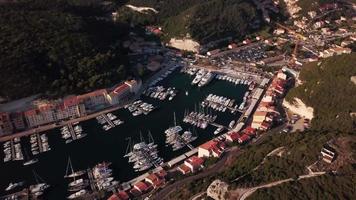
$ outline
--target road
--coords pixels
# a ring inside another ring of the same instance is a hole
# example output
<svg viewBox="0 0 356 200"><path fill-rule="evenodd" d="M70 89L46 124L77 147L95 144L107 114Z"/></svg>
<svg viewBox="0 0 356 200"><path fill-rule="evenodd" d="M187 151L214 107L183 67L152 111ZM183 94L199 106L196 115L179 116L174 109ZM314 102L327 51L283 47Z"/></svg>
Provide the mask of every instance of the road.
<svg viewBox="0 0 356 200"><path fill-rule="evenodd" d="M243 193L239 198L239 200L244 200L252 194L259 189L265 188L269 188L278 185L288 182L294 181L294 179L293 178L289 178L287 179L280 180L278 181L270 182L270 183L255 187L246 189L241 193ZM301 180L303 179L315 177L320 176L325 174L325 172L313 172L308 174L299 176L297 180Z"/></svg>
<svg viewBox="0 0 356 200"><path fill-rule="evenodd" d="M198 174L184 178L184 179L177 181L172 184L167 186L153 196L152 199L167 199L169 195L173 192L178 188L181 188L183 185L188 183L217 173L224 169L225 165L225 163L228 157L234 155L234 156L241 153L238 148L234 148L229 151L227 151L221 159L215 164L209 168L206 169Z"/></svg>

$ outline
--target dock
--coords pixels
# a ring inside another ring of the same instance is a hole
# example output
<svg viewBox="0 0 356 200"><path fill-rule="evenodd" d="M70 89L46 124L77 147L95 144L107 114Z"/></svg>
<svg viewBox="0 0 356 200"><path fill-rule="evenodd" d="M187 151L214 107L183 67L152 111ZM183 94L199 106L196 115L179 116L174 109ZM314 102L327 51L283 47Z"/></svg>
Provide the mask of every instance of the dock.
<svg viewBox="0 0 356 200"><path fill-rule="evenodd" d="M39 152L42 153L43 151L43 146L42 141L39 134L36 134L37 141L39 149Z"/></svg>
<svg viewBox="0 0 356 200"><path fill-rule="evenodd" d="M68 128L73 140L76 140L77 138L76 133L75 135L74 129L72 123L69 123L68 126Z"/></svg>
<svg viewBox="0 0 356 200"><path fill-rule="evenodd" d="M222 127L227 130L229 129L227 126L221 125L214 122L210 122L212 123L208 123L211 125L217 127L217 128Z"/></svg>
<svg viewBox="0 0 356 200"><path fill-rule="evenodd" d="M92 191L97 191L97 188L95 183L96 181L94 177L91 169L89 169L91 168L87 169L87 172L89 180L90 186Z"/></svg>
<svg viewBox="0 0 356 200"><path fill-rule="evenodd" d="M11 149L11 160L14 160L15 156L15 152L14 143L12 139L10 143Z"/></svg>
<svg viewBox="0 0 356 200"><path fill-rule="evenodd" d="M114 125L113 122L109 119L107 115L103 114L101 115L103 118L111 127L115 127L115 123Z"/></svg>

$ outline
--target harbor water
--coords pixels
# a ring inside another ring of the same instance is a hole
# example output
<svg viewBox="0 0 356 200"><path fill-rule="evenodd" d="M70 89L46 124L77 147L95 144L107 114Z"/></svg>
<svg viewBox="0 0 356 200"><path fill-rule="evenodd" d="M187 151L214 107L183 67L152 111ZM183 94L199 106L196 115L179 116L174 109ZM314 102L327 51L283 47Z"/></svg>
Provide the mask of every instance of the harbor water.
<svg viewBox="0 0 356 200"><path fill-rule="evenodd" d="M192 78L188 75L180 73L177 71L156 85L167 87L174 87L179 90L177 96L171 101L166 100L162 101L146 97L141 98L144 102L151 103L158 108L147 115L141 115L134 118L127 109L121 109L113 113L126 123L113 128L108 131L104 131L101 125L94 119L79 123L83 127L83 132L89 134L84 138L65 144L61 136L59 129L54 129L46 132L50 146L52 150L48 152L37 155L39 162L29 166L23 166L23 161L13 161L0 164L1 175L0 188L0 195L6 195L5 189L10 182L14 182L25 181L25 184L34 184L35 182L32 172L33 169L51 186L46 192L42 199L64 199L68 196L67 187L69 181L64 179L68 158L70 155L73 166L75 170L86 169L95 165L100 162L105 161L112 163L111 167L115 180L124 182L142 174L134 171L132 163L128 163L128 158L123 158L128 144L126 138L130 137L134 141L139 142L141 131L143 137L148 141L148 131L150 131L156 144L158 144L159 156L163 158L165 162L189 150L188 146L173 153L171 146L166 146L164 131L174 124L173 113L176 113L177 124L182 126L184 130L196 131L198 139L191 143L195 147L214 137L213 133L217 128L210 125L205 129L194 128L190 125L182 122L185 110L194 111L195 106L198 111L198 106L204 99L210 93L229 98L234 99L238 105L242 102L244 94L249 88L245 85L235 85L231 83L215 79L209 84L201 88L191 85ZM211 111L218 116L215 122L222 125L228 126L231 120L236 120L240 116L239 112L233 115L228 111L223 113ZM29 137L21 138L22 146L30 150ZM3 157L3 152L1 151L1 161Z"/></svg>

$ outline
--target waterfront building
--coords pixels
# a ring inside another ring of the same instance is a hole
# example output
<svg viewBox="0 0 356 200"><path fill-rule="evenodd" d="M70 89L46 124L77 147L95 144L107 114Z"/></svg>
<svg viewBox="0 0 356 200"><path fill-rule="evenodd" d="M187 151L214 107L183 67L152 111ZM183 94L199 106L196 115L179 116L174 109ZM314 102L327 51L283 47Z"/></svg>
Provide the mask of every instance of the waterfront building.
<svg viewBox="0 0 356 200"><path fill-rule="evenodd" d="M154 173L151 174L145 178L145 182L146 182L153 186L154 189L161 187L163 184L164 186L165 180L165 179L160 177Z"/></svg>
<svg viewBox="0 0 356 200"><path fill-rule="evenodd" d="M238 138L238 143L242 144L245 143L250 140L250 136L246 134L244 134Z"/></svg>
<svg viewBox="0 0 356 200"><path fill-rule="evenodd" d="M120 191L116 193L115 193L111 196L107 199L109 200L129 200L130 198L128 194L124 191Z"/></svg>
<svg viewBox="0 0 356 200"><path fill-rule="evenodd" d="M13 125L12 125L9 113L5 112L1 112L3 113L0 113L0 136L11 134L13 131Z"/></svg>
<svg viewBox="0 0 356 200"><path fill-rule="evenodd" d="M198 157L220 157L224 151L224 147L220 142L213 140L211 140L199 146L198 151Z"/></svg>
<svg viewBox="0 0 356 200"><path fill-rule="evenodd" d="M197 171L202 168L203 168L203 166L204 160L201 158L197 156L193 156L184 161L184 164L189 168L192 173L196 172Z"/></svg>
<svg viewBox="0 0 356 200"><path fill-rule="evenodd" d="M86 115L86 112L84 104L79 103L78 98L75 96L71 97L70 97L63 100L63 103L62 103L57 107L56 112L56 120L60 120L77 118L82 116Z"/></svg>
<svg viewBox="0 0 356 200"><path fill-rule="evenodd" d="M24 118L24 116L22 112L13 112L15 113L11 113L10 116L14 129L19 130L24 130L26 128L26 124Z"/></svg>
<svg viewBox="0 0 356 200"><path fill-rule="evenodd" d="M238 141L239 136L240 137L239 133L235 132L231 132L226 135L226 140L231 143L234 142Z"/></svg>
<svg viewBox="0 0 356 200"><path fill-rule="evenodd" d="M86 111L83 103L79 103L79 102L77 97L70 97L63 100L64 101L59 103L57 102L41 102L36 104L37 108L35 108L25 111L24 114L27 124L31 128L63 120L77 118L85 115Z"/></svg>
<svg viewBox="0 0 356 200"><path fill-rule="evenodd" d="M185 175L191 172L189 167L187 166L183 163L182 165L181 163L181 165L177 167L178 171L179 171L184 175Z"/></svg>
<svg viewBox="0 0 356 200"><path fill-rule="evenodd" d="M105 89L101 89L89 93L77 96L77 98L79 102L84 104L87 111L90 112L94 112L103 108L109 105L109 104L106 97L107 97L107 90Z"/></svg>
<svg viewBox="0 0 356 200"><path fill-rule="evenodd" d="M145 183L141 181L139 182L138 182L134 184L134 188L132 189L135 189L141 193L141 194L147 192L149 190L149 186Z"/></svg>
<svg viewBox="0 0 356 200"><path fill-rule="evenodd" d="M130 89L130 87L126 84L120 84L119 86L115 88L112 92L109 93L106 97L108 101L111 105L116 105L127 99L130 95L131 94Z"/></svg>
<svg viewBox="0 0 356 200"><path fill-rule="evenodd" d="M56 119L55 111L54 110L55 106L53 104L46 102L42 102L37 105L37 108L35 108L25 111L24 113L27 123L28 126L30 127L34 127L50 123L55 121Z"/></svg>

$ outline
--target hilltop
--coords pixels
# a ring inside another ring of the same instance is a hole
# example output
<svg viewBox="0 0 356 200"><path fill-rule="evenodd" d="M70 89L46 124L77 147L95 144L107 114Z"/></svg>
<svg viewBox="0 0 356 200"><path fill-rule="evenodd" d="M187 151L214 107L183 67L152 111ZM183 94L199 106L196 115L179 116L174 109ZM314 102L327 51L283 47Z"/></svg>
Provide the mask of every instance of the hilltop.
<svg viewBox="0 0 356 200"><path fill-rule="evenodd" d="M193 39L203 43L209 42L209 41L231 36L235 38L241 37L263 26L263 20L261 15L256 8L252 1L242 0L208 0L210 1L202 0L184 1L168 0L164 1L152 0L147 1L139 0L131 0L126 4L137 6L148 7L157 10L158 13L148 10L144 13L136 12L125 6L121 7L118 12L120 16L119 19L123 21L141 25L159 25L163 26L165 35L164 35L163 39L168 39L174 37L184 37L189 34Z"/></svg>
<svg viewBox="0 0 356 200"><path fill-rule="evenodd" d="M286 98L289 102L293 102L295 98L299 98L308 106L312 107L316 116L312 121L312 125L313 129L321 131L324 130L332 130L350 132L355 131L356 118L352 117L351 113L356 112L356 85L350 80L352 76L356 75L356 69L354 65L356 62L356 53L332 57L316 62L309 63L304 66L300 74L300 79L302 84L297 87L292 89L288 94Z"/></svg>

